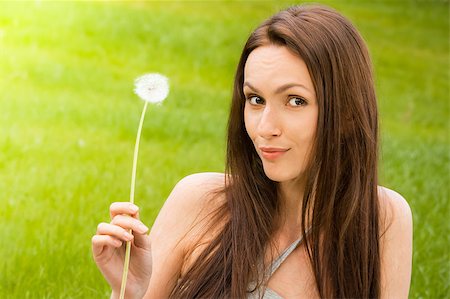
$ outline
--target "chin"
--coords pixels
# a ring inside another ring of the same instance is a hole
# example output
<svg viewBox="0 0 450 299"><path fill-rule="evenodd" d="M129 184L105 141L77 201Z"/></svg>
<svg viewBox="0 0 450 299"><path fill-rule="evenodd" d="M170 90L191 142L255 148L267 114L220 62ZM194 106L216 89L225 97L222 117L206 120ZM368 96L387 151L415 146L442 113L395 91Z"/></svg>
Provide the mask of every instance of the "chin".
<svg viewBox="0 0 450 299"><path fill-rule="evenodd" d="M268 170L264 169L264 171L267 177L271 180L275 182L280 182L278 183L290 181L297 179L300 175L297 173L292 173L284 171L280 171Z"/></svg>

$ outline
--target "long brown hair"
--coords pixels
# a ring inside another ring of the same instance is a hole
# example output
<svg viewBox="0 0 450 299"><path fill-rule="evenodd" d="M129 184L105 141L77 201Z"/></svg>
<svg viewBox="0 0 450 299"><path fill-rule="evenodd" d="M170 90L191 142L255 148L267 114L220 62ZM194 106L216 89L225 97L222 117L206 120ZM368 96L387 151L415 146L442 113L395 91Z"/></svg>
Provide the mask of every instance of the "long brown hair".
<svg viewBox="0 0 450 299"><path fill-rule="evenodd" d="M377 188L377 159L378 128L377 109L370 58L364 41L351 23L336 11L322 6L301 5L288 8L278 13L262 24L251 34L243 50L236 72L228 129L225 193L226 201L211 217L211 226L227 220L220 231L179 281L172 293L173 298L245 298L248 294L249 283L256 280L261 284L261 262L277 226L281 203L277 193L277 183L268 179L264 173L261 161L245 129L243 113L245 101L243 91L244 67L249 54L258 47L270 44L285 46L302 59L307 66L313 82L319 107L318 123L315 143L309 164L307 182L302 205L302 223L301 232L306 235L306 226L310 227L305 243L315 277L316 287L321 297L332 298L377 298L380 294L379 219Z"/></svg>

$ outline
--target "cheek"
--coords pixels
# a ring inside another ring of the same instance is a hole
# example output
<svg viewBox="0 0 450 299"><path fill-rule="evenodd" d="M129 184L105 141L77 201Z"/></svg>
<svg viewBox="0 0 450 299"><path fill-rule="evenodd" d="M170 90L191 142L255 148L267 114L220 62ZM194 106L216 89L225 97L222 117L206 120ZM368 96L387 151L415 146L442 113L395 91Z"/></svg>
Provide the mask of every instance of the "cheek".
<svg viewBox="0 0 450 299"><path fill-rule="evenodd" d="M293 114L285 118L285 123L289 125L285 127L292 132L296 132L298 136L301 136L301 138L308 138L312 135L315 135L316 130L317 126L317 117L315 113L306 113L302 114Z"/></svg>
<svg viewBox="0 0 450 299"><path fill-rule="evenodd" d="M318 118L318 114L317 107L316 109L312 109L305 117L303 123L303 127L305 132L305 136L308 138L312 138L316 135Z"/></svg>
<svg viewBox="0 0 450 299"><path fill-rule="evenodd" d="M315 116L313 114L312 116L304 126L305 130L304 129L303 139L303 143L305 146L304 150L308 160L310 160L312 154L317 133L317 117L313 117Z"/></svg>
<svg viewBox="0 0 450 299"><path fill-rule="evenodd" d="M316 123L312 122L314 123L310 123L305 126L305 132L304 137L306 141L313 141L314 137L315 139L317 127Z"/></svg>
<svg viewBox="0 0 450 299"><path fill-rule="evenodd" d="M246 131L250 138L250 139L254 140L255 128L254 119L248 111L247 109L244 109L244 123Z"/></svg>
<svg viewBox="0 0 450 299"><path fill-rule="evenodd" d="M292 132L292 136L296 136L295 141L303 155L309 155L315 141L317 128L317 118L315 112L310 115L305 115L304 118L296 118L295 132Z"/></svg>

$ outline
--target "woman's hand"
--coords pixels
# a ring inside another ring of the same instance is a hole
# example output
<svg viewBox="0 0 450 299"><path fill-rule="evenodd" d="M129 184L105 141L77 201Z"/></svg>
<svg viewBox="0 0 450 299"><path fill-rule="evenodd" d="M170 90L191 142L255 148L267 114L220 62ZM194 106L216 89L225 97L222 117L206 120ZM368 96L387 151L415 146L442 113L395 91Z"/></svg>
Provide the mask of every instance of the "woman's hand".
<svg viewBox="0 0 450 299"><path fill-rule="evenodd" d="M126 298L142 298L148 287L152 270L152 263L150 243L150 238L147 233L149 230L139 219L138 207L128 202L116 202L110 205L110 211L111 223L100 223L97 228L97 233L92 238L92 249L95 262L112 289L114 297L120 293L125 251L126 241L132 241L131 253L126 291ZM133 235L128 233L131 228Z"/></svg>

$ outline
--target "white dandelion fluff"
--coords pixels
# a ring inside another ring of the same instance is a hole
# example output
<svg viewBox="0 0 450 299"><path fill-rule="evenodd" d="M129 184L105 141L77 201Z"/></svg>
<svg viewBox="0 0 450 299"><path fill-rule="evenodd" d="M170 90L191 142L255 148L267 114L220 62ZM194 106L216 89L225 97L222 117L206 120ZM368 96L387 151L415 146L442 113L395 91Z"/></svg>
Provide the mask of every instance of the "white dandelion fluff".
<svg viewBox="0 0 450 299"><path fill-rule="evenodd" d="M135 81L135 87L134 92L143 100L147 102L154 103L161 103L168 95L169 91L169 87L168 78L160 74L156 73L151 73L138 77Z"/></svg>
<svg viewBox="0 0 450 299"><path fill-rule="evenodd" d="M134 91L145 103L142 111L137 133L134 152L130 191L130 202L134 203L135 186L138 155L141 132L148 103L154 103L159 104L168 96L169 90L168 78L158 73L151 73L138 77L135 81L135 87ZM124 299L125 295L129 265L131 248L131 241L127 241L126 248L120 294L119 298ZM129 233L133 233L130 229Z"/></svg>

